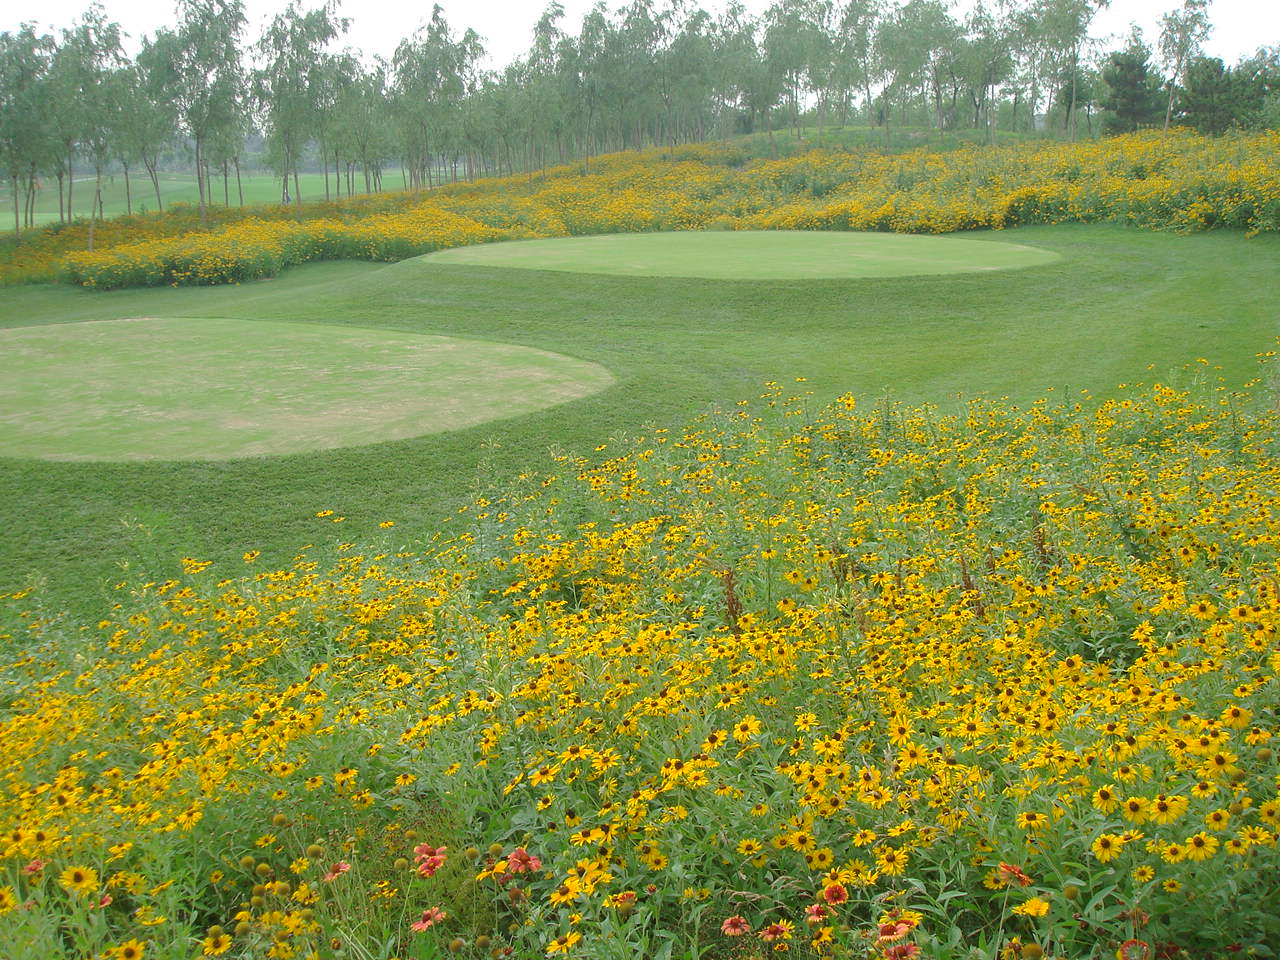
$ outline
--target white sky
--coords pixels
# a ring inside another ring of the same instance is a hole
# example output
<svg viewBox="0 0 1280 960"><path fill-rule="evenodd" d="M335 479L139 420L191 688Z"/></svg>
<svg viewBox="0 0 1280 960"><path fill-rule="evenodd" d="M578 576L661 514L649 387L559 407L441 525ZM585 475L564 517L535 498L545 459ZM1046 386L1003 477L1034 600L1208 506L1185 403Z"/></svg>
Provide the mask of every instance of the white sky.
<svg viewBox="0 0 1280 960"><path fill-rule="evenodd" d="M547 4L538 0L440 0L447 20L458 34L469 26L485 38L491 66L501 66L528 49L533 26ZM1215 28L1205 46L1206 52L1231 63L1263 46L1280 45L1280 0L1213 0L1209 13ZM338 12L352 21L344 43L369 54L391 55L400 39L410 34L430 16L432 0L345 0ZM1139 24L1153 47L1159 35L1159 15L1181 6L1181 0L1112 0L1110 7L1100 12L1094 21L1093 36L1101 38L1126 36L1131 22ZM136 49L138 37L174 23L173 0L102 0L109 18L118 21L134 39L126 45L130 53ZM0 15L0 31L15 29L21 22L32 21L48 32L69 26L86 8L89 0L42 0L38 4L6 3ZM245 0L252 39L268 20L287 5L288 0ZM592 0L562 0L566 15L561 27L575 34L583 16L593 5ZM769 0L745 0L744 6L757 14L769 6ZM717 13L725 5L717 0L707 0L700 5ZM952 5L958 9L969 6L962 0ZM305 8L320 3L302 0ZM621 3L609 0L610 10Z"/></svg>

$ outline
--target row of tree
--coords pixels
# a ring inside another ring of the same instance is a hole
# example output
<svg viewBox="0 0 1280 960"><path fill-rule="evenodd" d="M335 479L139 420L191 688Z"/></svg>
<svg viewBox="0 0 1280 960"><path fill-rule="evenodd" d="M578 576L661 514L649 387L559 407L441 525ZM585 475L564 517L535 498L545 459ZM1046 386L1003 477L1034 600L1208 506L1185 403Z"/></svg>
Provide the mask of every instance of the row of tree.
<svg viewBox="0 0 1280 960"><path fill-rule="evenodd" d="M1158 74L1140 37L1106 57L1088 37L1092 19L1107 0L994 0L957 19L940 0L781 0L757 18L734 1L717 17L684 0L635 0L611 13L601 1L585 16L576 34L565 31L563 6L553 1L536 23L529 53L499 70L483 70L484 47L475 31L454 32L437 5L426 24L399 45L390 61L336 50L348 25L332 3L307 11L295 0L249 45L242 0L179 0L177 25L143 39L136 57L125 58L120 28L96 4L57 39L27 26L0 35L0 165L13 186L15 231L34 222L35 197L43 182L56 183L64 219L69 218L77 169L94 171L94 212L100 216L102 175L117 168L125 174L127 204L132 208L131 175L144 170L160 207L159 165L176 144L195 162L202 217L219 174L227 203L251 134L264 136L270 164L281 177L281 200L302 200L298 172L305 162L324 169L326 197L381 189L383 170L398 163L408 187L429 187L441 178L504 173L621 148L694 141L812 121L819 129L857 117L885 126L908 123L957 128L1030 130L1049 116L1071 138L1101 105L1122 129L1163 120L1190 119L1212 129L1261 117L1280 89L1276 50L1229 69L1197 56L1209 28L1206 0L1187 0L1163 19ZM1232 102L1229 110L1196 106L1207 95Z"/></svg>

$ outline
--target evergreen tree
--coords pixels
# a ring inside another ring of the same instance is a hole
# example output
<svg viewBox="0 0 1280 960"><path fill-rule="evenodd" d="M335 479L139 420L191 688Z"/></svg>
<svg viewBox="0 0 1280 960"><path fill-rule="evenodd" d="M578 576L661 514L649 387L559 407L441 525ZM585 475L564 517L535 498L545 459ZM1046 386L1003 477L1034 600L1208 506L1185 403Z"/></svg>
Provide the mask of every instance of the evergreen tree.
<svg viewBox="0 0 1280 960"><path fill-rule="evenodd" d="M1180 114L1184 122L1207 134L1218 135L1240 120L1245 113L1246 87L1219 58L1198 57L1189 62L1185 75L1185 79L1180 101Z"/></svg>
<svg viewBox="0 0 1280 960"><path fill-rule="evenodd" d="M1110 54L1101 74L1108 91L1101 105L1113 115L1107 119L1107 132L1129 132L1156 122L1161 113L1162 97L1159 81L1153 73L1150 64L1151 50L1142 40L1140 33L1135 30L1126 49Z"/></svg>

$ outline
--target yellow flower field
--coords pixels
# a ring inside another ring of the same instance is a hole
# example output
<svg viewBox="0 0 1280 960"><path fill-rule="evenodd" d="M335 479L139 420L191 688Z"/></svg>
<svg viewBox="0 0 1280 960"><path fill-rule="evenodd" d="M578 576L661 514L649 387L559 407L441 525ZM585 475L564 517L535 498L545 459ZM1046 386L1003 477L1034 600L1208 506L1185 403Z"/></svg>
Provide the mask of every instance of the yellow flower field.
<svg viewBox="0 0 1280 960"><path fill-rule="evenodd" d="M850 396L819 410L796 388L770 384L763 397L676 431L657 430L477 499L430 545L409 548L393 526L268 570L251 551L237 570L188 557L173 580L121 586L116 604L92 631L44 614L33 596L9 596L0 739L7 760L0 786L0 943L25 945L16 957L521 957L754 956L779 950L858 958L961 957L974 945L1001 957L1219 956L1280 941L1280 765L1275 756L1280 686L1280 424L1267 385L1240 396L1203 386L1127 386L1106 402L1079 395L1019 407L977 400L953 414L892 404L863 412ZM317 543L346 531L336 504L317 512Z"/></svg>
<svg viewBox="0 0 1280 960"><path fill-rule="evenodd" d="M1076 144L1049 142L891 154L816 150L783 159L750 159L732 144L617 154L528 175L445 186L429 193L385 194L335 202L238 210L216 209L204 230L189 207L158 216L126 218L97 226L94 250L89 253L87 224L40 231L0 262L0 283L62 277L98 289L145 285L222 283L267 276L298 262L334 258L396 260L463 243L616 232L699 229L818 229L936 233L1034 224L1111 221L1178 231L1230 226L1256 233L1280 230L1280 134L1275 131L1211 139L1186 131L1144 133Z"/></svg>

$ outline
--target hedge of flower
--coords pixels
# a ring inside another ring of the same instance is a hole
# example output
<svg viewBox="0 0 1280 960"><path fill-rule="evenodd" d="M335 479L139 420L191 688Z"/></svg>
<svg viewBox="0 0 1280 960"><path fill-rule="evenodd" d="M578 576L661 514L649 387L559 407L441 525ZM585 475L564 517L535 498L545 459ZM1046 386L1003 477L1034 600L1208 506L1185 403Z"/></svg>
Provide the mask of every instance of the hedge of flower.
<svg viewBox="0 0 1280 960"><path fill-rule="evenodd" d="M248 219L218 231L190 233L177 238L149 240L88 252L67 254L64 260L67 278L82 286L100 289L141 286L231 283L277 275L284 268L309 261L345 259L395 261L453 246L491 241L511 234L429 205L402 213L373 215L350 223L326 218L297 221Z"/></svg>

